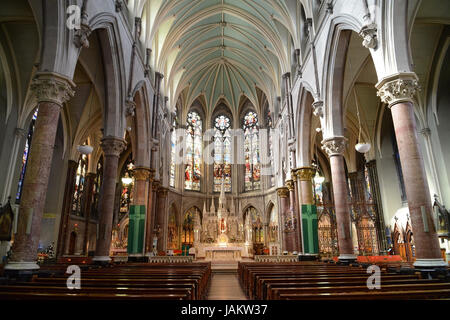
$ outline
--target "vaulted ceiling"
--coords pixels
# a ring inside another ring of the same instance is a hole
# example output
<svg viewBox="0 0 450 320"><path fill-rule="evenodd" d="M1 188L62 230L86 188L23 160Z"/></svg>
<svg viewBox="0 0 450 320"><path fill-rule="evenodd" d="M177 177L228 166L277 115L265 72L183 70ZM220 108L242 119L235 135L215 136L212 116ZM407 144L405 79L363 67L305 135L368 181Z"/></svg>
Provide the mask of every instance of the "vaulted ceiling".
<svg viewBox="0 0 450 320"><path fill-rule="evenodd" d="M269 101L274 101L281 93L281 75L291 69L291 52L300 46L299 31L295 27L301 15L302 5L296 0L152 0L128 0L128 7L137 16L142 17L142 29L141 38L147 48L152 48L152 63L157 71L165 75L163 89L172 107L179 96L183 95L184 105L189 106L198 96L203 95L209 109L213 109L220 99L224 99L231 107L238 108L240 98L243 94L256 106L258 100L256 87L263 91Z"/></svg>

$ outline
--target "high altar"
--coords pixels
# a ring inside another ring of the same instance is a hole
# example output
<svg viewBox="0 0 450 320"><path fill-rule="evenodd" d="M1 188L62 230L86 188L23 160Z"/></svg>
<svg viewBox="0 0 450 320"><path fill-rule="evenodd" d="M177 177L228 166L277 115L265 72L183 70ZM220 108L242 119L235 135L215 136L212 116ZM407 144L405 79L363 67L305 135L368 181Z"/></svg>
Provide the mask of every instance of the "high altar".
<svg viewBox="0 0 450 320"><path fill-rule="evenodd" d="M200 217L196 216L194 223L194 246L197 258L204 258L209 261L214 260L239 260L243 257L250 257L252 250L249 239L245 239L244 226L242 218L237 217L233 200L229 209L227 207L227 200L225 194L223 182L222 184L219 200L219 206L217 212L213 200L209 211L207 211L205 202L203 210L203 220L200 224Z"/></svg>

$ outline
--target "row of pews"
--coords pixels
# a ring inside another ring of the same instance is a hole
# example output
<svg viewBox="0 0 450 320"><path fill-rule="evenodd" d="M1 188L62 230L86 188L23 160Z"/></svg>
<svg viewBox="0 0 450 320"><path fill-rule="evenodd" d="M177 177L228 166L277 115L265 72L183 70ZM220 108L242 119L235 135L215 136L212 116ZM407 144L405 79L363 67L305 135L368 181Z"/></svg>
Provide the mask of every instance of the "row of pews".
<svg viewBox="0 0 450 320"><path fill-rule="evenodd" d="M68 289L67 284L70 274L66 274L68 265L53 265L43 266L40 272L29 281L22 281L15 279L3 279L0 283L0 300L102 300L200 300L206 297L211 275L211 263L179 264L160 264L129 263L122 265L112 265L108 267L82 266L80 289Z"/></svg>
<svg viewBox="0 0 450 320"><path fill-rule="evenodd" d="M420 273L404 274L389 272L385 269L381 271L380 289L368 289L367 280L372 274L367 273L367 269L361 266L348 266L315 262L269 263L240 262L238 266L238 272L241 285L249 299L262 300L365 300L388 299L450 299L450 280L447 276L439 279L425 279L421 277Z"/></svg>

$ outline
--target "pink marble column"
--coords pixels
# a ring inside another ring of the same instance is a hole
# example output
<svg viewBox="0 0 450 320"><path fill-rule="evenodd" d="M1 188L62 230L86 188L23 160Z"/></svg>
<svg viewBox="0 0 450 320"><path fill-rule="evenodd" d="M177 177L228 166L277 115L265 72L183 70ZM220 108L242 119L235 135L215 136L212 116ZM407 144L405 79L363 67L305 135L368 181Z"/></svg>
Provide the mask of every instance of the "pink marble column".
<svg viewBox="0 0 450 320"><path fill-rule="evenodd" d="M299 209L298 204L297 206L298 194L296 188L296 179L295 172L293 172L293 177L295 180L287 180L285 184L288 189L289 193L289 207L288 211L290 215L291 215L295 218L297 222L294 231L294 237L293 235L294 240L293 251L301 252L302 245L301 240L300 217L298 209Z"/></svg>
<svg viewBox="0 0 450 320"><path fill-rule="evenodd" d="M282 251L287 250L285 251L293 252L294 246L295 246L294 231L293 227L287 227L286 224L288 220L293 218L292 214L289 210L289 191L287 187L282 187L277 189L277 193L280 201L280 216L282 217L283 227L283 231L284 238Z"/></svg>
<svg viewBox="0 0 450 320"><path fill-rule="evenodd" d="M145 205L147 208L148 194L148 185L150 174L150 169L145 167L135 167L133 171L134 177L135 177L134 194L134 204L137 205Z"/></svg>
<svg viewBox="0 0 450 320"><path fill-rule="evenodd" d="M155 222L155 226L159 226L160 231L157 235L158 239L157 247L158 251L166 251L166 243L165 238L167 230L166 221L165 217L167 216L166 207L166 202L168 194L168 189L160 187L157 192L156 218Z"/></svg>
<svg viewBox="0 0 450 320"><path fill-rule="evenodd" d="M55 74L44 73L38 73L30 86L31 94L35 96L38 102L39 109L32 141L24 182L18 216L17 232L15 235L11 259L5 267L6 272L25 272L39 269L37 262L37 253L40 236L41 224L45 203L56 135L60 111L64 103L75 93L72 89L75 85L70 80Z"/></svg>
<svg viewBox="0 0 450 320"><path fill-rule="evenodd" d="M415 268L424 268L428 269L437 268L441 268L447 266L446 262L442 259L437 235L432 215L432 209L431 198L424 168L424 162L418 141L413 101L415 93L418 87L417 75L412 74L401 74L382 80L377 86L379 90L378 94L381 98L383 102L387 103L391 110L404 180L414 238L416 260L414 264Z"/></svg>
<svg viewBox="0 0 450 320"><path fill-rule="evenodd" d="M315 169L311 167L301 167L296 170L296 174L299 181L301 196L300 205L303 204L314 204L313 188L312 181L313 177L315 173Z"/></svg>
<svg viewBox="0 0 450 320"><path fill-rule="evenodd" d="M342 137L334 137L322 140L323 147L330 159L330 163L332 178L334 201L336 217L339 249L339 261L346 263L356 260L356 255L354 255L351 235L350 230L350 214L347 199L347 187L343 154L345 150L346 138Z"/></svg>
<svg viewBox="0 0 450 320"><path fill-rule="evenodd" d="M109 255L111 242L112 229L114 205L119 156L125 148L126 144L125 140L116 137L108 136L102 139L101 146L104 152L104 160L103 179L101 203L99 205L100 210L99 227L99 232L95 254L93 261L97 263L109 263L111 260Z"/></svg>
<svg viewBox="0 0 450 320"><path fill-rule="evenodd" d="M153 250L153 238L154 220L156 208L156 192L159 185L159 181L154 181L154 169L151 169L150 178L150 187L149 185L150 190L149 195L146 225L146 230L145 251L146 255L150 255Z"/></svg>

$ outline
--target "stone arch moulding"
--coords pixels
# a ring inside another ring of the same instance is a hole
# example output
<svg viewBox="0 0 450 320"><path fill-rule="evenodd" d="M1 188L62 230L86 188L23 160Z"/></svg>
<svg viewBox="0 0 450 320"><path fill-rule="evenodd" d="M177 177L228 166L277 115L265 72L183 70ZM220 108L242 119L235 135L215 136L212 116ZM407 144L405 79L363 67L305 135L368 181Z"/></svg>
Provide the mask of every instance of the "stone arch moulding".
<svg viewBox="0 0 450 320"><path fill-rule="evenodd" d="M97 30L101 49L104 66L105 80L105 93L106 99L105 103L104 126L104 136L122 137L125 129L125 103L127 83L127 77L129 76L125 70L125 64L123 50L118 25L116 18L110 14L98 14L91 19L90 23L93 33Z"/></svg>

